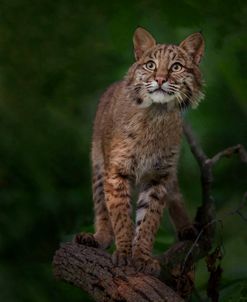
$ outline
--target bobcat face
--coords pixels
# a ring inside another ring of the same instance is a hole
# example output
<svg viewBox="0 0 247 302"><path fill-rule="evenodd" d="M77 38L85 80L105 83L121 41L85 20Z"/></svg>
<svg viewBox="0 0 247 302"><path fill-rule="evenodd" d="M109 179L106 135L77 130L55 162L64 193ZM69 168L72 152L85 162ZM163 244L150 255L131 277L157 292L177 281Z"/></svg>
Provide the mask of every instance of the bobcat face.
<svg viewBox="0 0 247 302"><path fill-rule="evenodd" d="M155 103L172 103L182 109L191 105L195 107L203 96L201 92L202 83L200 70L198 65L204 50L204 43L201 34L197 33L190 36L178 46L174 45L157 44L152 36L145 29L139 28L135 31L134 42L135 54L137 61L130 69L128 76L130 77L130 90L139 107L148 107Z"/></svg>

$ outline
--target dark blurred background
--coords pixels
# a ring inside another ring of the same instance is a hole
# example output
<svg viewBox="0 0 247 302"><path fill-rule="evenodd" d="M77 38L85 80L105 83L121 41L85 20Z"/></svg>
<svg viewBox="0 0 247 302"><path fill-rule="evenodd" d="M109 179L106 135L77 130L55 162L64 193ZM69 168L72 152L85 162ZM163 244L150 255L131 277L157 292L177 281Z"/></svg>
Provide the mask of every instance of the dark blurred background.
<svg viewBox="0 0 247 302"><path fill-rule="evenodd" d="M129 66L133 63L132 36L136 27L140 25L148 29L161 43L178 43L191 33L202 29L206 42L206 52L202 64L205 82L205 99L198 108L187 113L185 117L190 121L206 153L210 156L228 146L247 142L246 104L247 88L247 41L246 37L247 23L247 1L212 1L185 0L181 1L115 1L1 0L0 5L0 256L0 300L8 302L91 301L89 297L77 289L53 279L51 268L52 257L60 242L70 240L73 234L82 230L93 231L93 215L91 190L90 149L93 120L99 96L109 84L122 78ZM223 216L238 206L246 189L247 169L234 157L219 162L215 168L214 195L218 218L223 217L223 227L218 227L218 237L222 239L225 253L222 263L224 269L220 301L245 301L247 294L247 223L237 215ZM198 168L185 142L182 147L179 176L182 189L192 216L200 202L200 188ZM166 216L157 237L156 252L164 251L176 239ZM208 276L203 260L197 266L197 292L204 297ZM200 301L197 296L192 301Z"/></svg>

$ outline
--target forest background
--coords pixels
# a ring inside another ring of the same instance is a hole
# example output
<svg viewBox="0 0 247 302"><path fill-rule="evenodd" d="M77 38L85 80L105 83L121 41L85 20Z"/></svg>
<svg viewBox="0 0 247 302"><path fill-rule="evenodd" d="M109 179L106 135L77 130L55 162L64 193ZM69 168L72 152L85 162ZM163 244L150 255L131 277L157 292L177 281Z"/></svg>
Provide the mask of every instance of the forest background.
<svg viewBox="0 0 247 302"><path fill-rule="evenodd" d="M71 240L72 235L80 231L93 231L93 211L91 185L90 150L93 120L100 95L109 84L122 78L134 60L132 42L132 35L137 26L146 27L160 43L178 43L191 33L201 30L206 40L206 52L201 65L205 82L205 98L198 108L185 113L185 119L190 121L208 157L225 148L242 142L246 148L247 138L247 73L247 41L246 37L247 23L247 1L213 0L205 1L187 0L169 1L165 0L120 1L2 0L0 4L0 300L8 302L92 301L87 295L69 285L54 280L51 268L52 257L60 242ZM223 244L224 254L222 265L224 270L221 286L221 301L240 301L241 297L247 296L247 222L237 215L225 215L238 207L246 188L247 170L236 157L221 160L214 169L215 180L213 190L218 219L223 217L223 227L218 227L216 242ZM182 146L179 173L181 189L192 217L200 203L200 180L198 167L185 141ZM155 253L165 251L176 239L173 230L165 214L155 245ZM204 297L208 275L204 261L200 261L197 267L196 286L199 293Z"/></svg>

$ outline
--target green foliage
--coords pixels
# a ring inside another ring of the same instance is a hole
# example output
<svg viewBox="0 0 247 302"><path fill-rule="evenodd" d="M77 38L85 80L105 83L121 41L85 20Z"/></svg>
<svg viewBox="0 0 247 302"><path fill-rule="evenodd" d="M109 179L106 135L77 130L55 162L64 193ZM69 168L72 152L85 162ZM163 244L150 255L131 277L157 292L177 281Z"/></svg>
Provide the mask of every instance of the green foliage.
<svg viewBox="0 0 247 302"><path fill-rule="evenodd" d="M221 302L242 302L247 301L247 281L245 280L238 280L229 284L222 289L221 294Z"/></svg>
<svg viewBox="0 0 247 302"><path fill-rule="evenodd" d="M121 78L133 61L132 46L132 33L139 24L150 30L160 42L177 43L194 31L202 30L206 40L206 54L202 64L206 84L205 89L206 97L197 110L186 113L186 119L190 120L207 154L211 155L225 147L239 143L246 143L246 117L247 113L246 98L246 33L247 7L245 1L233 1L211 0L204 2L194 0L164 1L71 1L3 0L0 4L0 199L0 301L24 301L90 301L88 297L71 286L56 282L52 277L51 268L52 257L60 242L69 240L73 233L92 228L93 214L91 198L90 145L93 118L100 95L109 84ZM224 277L227 281L242 278L243 282L222 289L222 301L245 301L241 297L246 296L247 269L245 264L247 248L246 223L236 216L225 219L222 235L226 252L223 263ZM221 161L215 169L214 194L219 215L223 215L236 207L246 189L246 172L237 159ZM182 148L179 174L182 190L192 215L200 202L200 193L198 168L185 143ZM157 237L155 248L158 253L167 248L173 241L173 230L165 218L163 225ZM204 290L208 274L198 268L198 288Z"/></svg>

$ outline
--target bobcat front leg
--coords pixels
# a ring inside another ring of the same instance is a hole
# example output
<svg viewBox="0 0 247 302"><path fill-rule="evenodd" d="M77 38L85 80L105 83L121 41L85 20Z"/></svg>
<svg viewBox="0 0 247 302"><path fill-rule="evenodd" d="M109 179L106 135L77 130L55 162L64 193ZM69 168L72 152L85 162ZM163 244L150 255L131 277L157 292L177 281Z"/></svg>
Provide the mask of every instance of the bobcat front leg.
<svg viewBox="0 0 247 302"><path fill-rule="evenodd" d="M137 204L136 232L133 244L133 261L134 265L138 271L142 271L146 273L151 274L158 275L160 270L159 262L152 258L152 251L155 235L159 227L164 207L165 207L165 197L166 193L165 182L161 180L157 182L152 181L143 186L141 190Z"/></svg>
<svg viewBox="0 0 247 302"><path fill-rule="evenodd" d="M108 210L113 230L115 237L116 251L114 253L112 258L115 265L121 266L130 264L131 260L132 245L133 235L133 225L131 217L130 189L130 184L129 179L125 176L119 173L116 168L111 168L106 172L105 177L105 181L104 185L106 205Z"/></svg>

